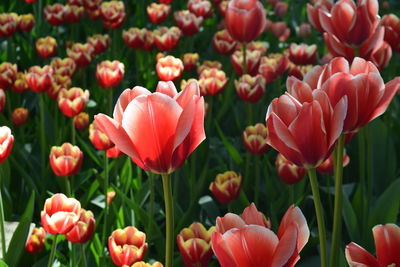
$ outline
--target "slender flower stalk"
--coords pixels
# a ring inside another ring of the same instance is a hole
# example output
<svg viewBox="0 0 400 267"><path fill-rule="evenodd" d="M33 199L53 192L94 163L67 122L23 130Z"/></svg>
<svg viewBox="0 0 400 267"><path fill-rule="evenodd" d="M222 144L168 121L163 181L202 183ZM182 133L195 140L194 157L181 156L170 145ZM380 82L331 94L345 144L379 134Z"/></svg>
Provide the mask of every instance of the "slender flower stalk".
<svg viewBox="0 0 400 267"><path fill-rule="evenodd" d="M174 237L174 223L173 204L173 200L171 182L171 175L167 174L163 174L162 177L164 196L165 205L166 223L166 246L165 263L165 267L173 267L173 259Z"/></svg>
<svg viewBox="0 0 400 267"><path fill-rule="evenodd" d="M6 246L5 237L4 220L4 214L3 201L2 197L1 190L0 188L0 230L2 250L2 254L3 258L5 257L6 253Z"/></svg>
<svg viewBox="0 0 400 267"><path fill-rule="evenodd" d="M51 248L51 252L49 258L48 264L47 267L51 267L53 264L55 258L57 242L58 234L55 234L54 236L54 240Z"/></svg>

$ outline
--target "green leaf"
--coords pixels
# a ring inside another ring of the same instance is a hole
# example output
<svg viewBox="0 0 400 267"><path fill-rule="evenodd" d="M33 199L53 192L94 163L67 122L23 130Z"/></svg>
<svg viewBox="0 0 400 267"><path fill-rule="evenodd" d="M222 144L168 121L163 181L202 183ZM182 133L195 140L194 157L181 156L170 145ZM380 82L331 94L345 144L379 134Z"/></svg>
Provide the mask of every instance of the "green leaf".
<svg viewBox="0 0 400 267"><path fill-rule="evenodd" d="M242 164L243 160L240 154L232 144L231 144L222 131L217 122L215 122L215 126L220 137L226 149L231 157L235 162L235 163L239 165Z"/></svg>
<svg viewBox="0 0 400 267"><path fill-rule="evenodd" d="M10 267L2 260L0 260L0 267Z"/></svg>
<svg viewBox="0 0 400 267"><path fill-rule="evenodd" d="M20 219L20 221L13 235L8 248L5 258L5 262L11 267L17 266L18 262L23 251L25 246L26 240L27 240L31 223L34 209L35 194L33 191L23 214Z"/></svg>
<svg viewBox="0 0 400 267"><path fill-rule="evenodd" d="M352 205L351 204L347 195L343 192L343 204L342 215L349 235L351 240L355 242L359 240L360 229L356 215Z"/></svg>

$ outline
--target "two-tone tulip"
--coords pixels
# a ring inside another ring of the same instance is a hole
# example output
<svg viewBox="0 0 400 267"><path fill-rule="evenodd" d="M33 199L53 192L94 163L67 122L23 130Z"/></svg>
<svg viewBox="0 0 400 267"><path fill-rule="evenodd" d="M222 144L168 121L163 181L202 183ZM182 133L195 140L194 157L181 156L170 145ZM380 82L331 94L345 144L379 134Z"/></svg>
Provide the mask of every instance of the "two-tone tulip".
<svg viewBox="0 0 400 267"><path fill-rule="evenodd" d="M307 6L307 14L309 23L316 29L320 32L322 33L325 31L322 26L320 20L319 15L319 11L320 9L325 11L330 12L333 6L333 4L332 0L319 0L313 5L312 5L308 3Z"/></svg>
<svg viewBox="0 0 400 267"><path fill-rule="evenodd" d="M261 56L261 52L257 50L246 50L246 73L244 73L243 67L243 63L244 59L243 52L239 50L237 50L231 55L231 59L232 65L235 71L238 75L248 74L252 75L256 75L258 71L258 69L260 62Z"/></svg>
<svg viewBox="0 0 400 267"><path fill-rule="evenodd" d="M216 68L210 68L208 69L204 69L201 73L199 77L199 83L202 95L215 95L221 93L223 89L224 89L228 82L228 78L226 76L225 72Z"/></svg>
<svg viewBox="0 0 400 267"><path fill-rule="evenodd" d="M197 17L201 17L206 18L211 16L212 14L212 3L207 0L189 0L188 3L188 10L192 13L196 15Z"/></svg>
<svg viewBox="0 0 400 267"><path fill-rule="evenodd" d="M23 31L27 32L32 30L32 29L35 25L35 19L33 15L33 14L28 13L30 14L25 14L19 15L18 25L18 29L21 31Z"/></svg>
<svg viewBox="0 0 400 267"><path fill-rule="evenodd" d="M163 81L172 81L177 79L181 76L184 69L184 66L182 60L169 55L168 56L158 59L156 66L156 71L159 78Z"/></svg>
<svg viewBox="0 0 400 267"><path fill-rule="evenodd" d="M17 77L17 71L18 69L16 64L13 64L8 62L4 62L0 64L0 87L1 89L5 89L10 88L13 84Z"/></svg>
<svg viewBox="0 0 400 267"><path fill-rule="evenodd" d="M320 173L325 174L332 174L334 170L334 158L333 153L331 156L317 167L317 171ZM344 167L348 165L350 161L350 159L344 150L343 157L343 161L342 166Z"/></svg>
<svg viewBox="0 0 400 267"><path fill-rule="evenodd" d="M107 150L115 145L114 144L110 139L109 139L107 135L102 132L99 128L95 120L89 127L89 139L95 148L99 150Z"/></svg>
<svg viewBox="0 0 400 267"><path fill-rule="evenodd" d="M206 69L210 69L214 68L220 70L222 69L222 65L221 62L217 61L218 60L214 61L207 60L203 61L201 65L197 67L197 72L199 75Z"/></svg>
<svg viewBox="0 0 400 267"><path fill-rule="evenodd" d="M400 52L400 18L398 17L394 14L388 14L383 16L380 25L384 26L385 32L384 39L392 48L394 52Z"/></svg>
<svg viewBox="0 0 400 267"><path fill-rule="evenodd" d="M84 110L89 99L89 92L90 91L86 90L85 91L80 88L76 87L71 87L73 88L67 89L64 88L59 91L57 99L58 105L60 109L64 115L71 118L75 116Z"/></svg>
<svg viewBox="0 0 400 267"><path fill-rule="evenodd" d="M101 88L109 88L117 86L122 80L124 76L125 71L124 64L116 60L112 61L112 62L107 60L98 64L96 70L96 79L98 83Z"/></svg>
<svg viewBox="0 0 400 267"><path fill-rule="evenodd" d="M63 76L68 76L72 77L76 69L76 65L75 61L71 58L68 57L63 59L59 58L53 58L50 64L54 71L54 73Z"/></svg>
<svg viewBox="0 0 400 267"><path fill-rule="evenodd" d="M272 82L282 75L288 69L289 63L287 57L281 54L270 54L270 55L266 57L262 57L260 62L259 69L259 73L265 78L267 83L271 83Z"/></svg>
<svg viewBox="0 0 400 267"><path fill-rule="evenodd" d="M217 53L224 54L230 54L234 52L237 44L237 43L230 35L228 31L226 30L223 30L216 32L213 37L212 42L214 48Z"/></svg>
<svg viewBox="0 0 400 267"><path fill-rule="evenodd" d="M108 34L95 34L87 38L87 43L89 43L94 49L94 54L99 54L105 51L109 46L110 42L110 38Z"/></svg>
<svg viewBox="0 0 400 267"><path fill-rule="evenodd" d="M49 58L55 55L57 51L57 44L56 39L50 36L46 36L48 37L40 38L36 41L35 47L38 54L41 58Z"/></svg>
<svg viewBox="0 0 400 267"><path fill-rule="evenodd" d="M123 1L118 1L112 0L114 1L103 2L100 7L100 13L104 27L108 29L110 29L117 28L121 26L125 20L126 16L125 10L125 6Z"/></svg>
<svg viewBox="0 0 400 267"><path fill-rule="evenodd" d="M288 52L288 56L289 60L295 64L300 65L311 65L315 63L317 59L317 47L316 45L298 44L292 43L289 47Z"/></svg>
<svg viewBox="0 0 400 267"><path fill-rule="evenodd" d="M169 51L174 49L178 44L180 40L182 35L182 31L177 27L173 27L169 28L165 27L159 27L159 28L153 31L154 42L159 50L164 51Z"/></svg>
<svg viewBox="0 0 400 267"><path fill-rule="evenodd" d="M73 5L67 4L65 7L65 21L69 23L75 23L79 22L82 18L84 14L84 8L83 6Z"/></svg>
<svg viewBox="0 0 400 267"><path fill-rule="evenodd" d="M77 174L82 164L83 154L79 147L71 145L70 143L65 143L61 146L53 146L50 153L49 157L50 161L50 165L54 173L58 176L72 176Z"/></svg>
<svg viewBox="0 0 400 267"><path fill-rule="evenodd" d="M244 101L252 103L254 103L260 100L264 94L265 92L266 81L265 80L261 75L251 76L247 74L245 74L238 79L240 80L235 80L235 84L236 92L240 98Z"/></svg>
<svg viewBox="0 0 400 267"><path fill-rule="evenodd" d="M92 45L88 43L83 44L81 43L74 43L71 48L67 48L67 54L69 58L73 59L77 66L80 67L85 67L92 61L94 54L94 49Z"/></svg>
<svg viewBox="0 0 400 267"><path fill-rule="evenodd" d="M43 67L35 66L30 67L28 72L26 76L26 80L31 90L38 93L42 93L48 91L49 89L52 85L53 79L53 75L54 71L52 67L48 65L47 65Z"/></svg>
<svg viewBox="0 0 400 267"><path fill-rule="evenodd" d="M125 44L128 47L132 49L138 49L151 50L154 46L154 40L153 33L145 28L140 29L138 28L132 27L127 30L127 31L123 30L122 36Z"/></svg>
<svg viewBox="0 0 400 267"><path fill-rule="evenodd" d="M3 38L7 38L11 36L17 31L18 27L18 15L15 13L1 13L0 16L0 37Z"/></svg>
<svg viewBox="0 0 400 267"><path fill-rule="evenodd" d="M214 181L210 184L209 189L212 193L215 198L221 203L228 203L236 199L239 195L241 189L242 183L242 176L233 171L227 171L216 176Z"/></svg>
<svg viewBox="0 0 400 267"><path fill-rule="evenodd" d="M11 152L13 145L14 141L14 137L11 132L10 128L6 126L1 126L0 129L0 163L3 163L8 157Z"/></svg>
<svg viewBox="0 0 400 267"><path fill-rule="evenodd" d="M76 129L81 130L86 129L89 125L89 116L86 112L82 112L73 117L73 122Z"/></svg>
<svg viewBox="0 0 400 267"><path fill-rule="evenodd" d="M45 245L46 233L43 227L38 227L40 228L34 228L25 245L25 250L28 252L33 254L38 253L43 250L43 249Z"/></svg>
<svg viewBox="0 0 400 267"><path fill-rule="evenodd" d="M302 180L304 177L306 173L306 169L298 166L292 162L288 160L280 153L279 153L276 158L275 164L279 178L285 183L289 185L294 184Z"/></svg>
<svg viewBox="0 0 400 267"><path fill-rule="evenodd" d="M43 11L45 16L46 21L50 24L54 26L59 26L65 22L65 10L66 12L65 6L59 3L56 3L52 5L46 5Z"/></svg>
<svg viewBox="0 0 400 267"><path fill-rule="evenodd" d="M156 24L160 24L165 21L169 14L171 10L171 6L170 5L154 3L151 3L146 9L148 18L149 18L151 22Z"/></svg>
<svg viewBox="0 0 400 267"><path fill-rule="evenodd" d="M26 73L24 72L18 72L16 76L16 78L12 86L12 91L17 93L21 93L25 91L29 90L29 86L26 79Z"/></svg>
<svg viewBox="0 0 400 267"><path fill-rule="evenodd" d="M65 234L66 239L70 242L75 243L85 243L89 241L92 237L94 233L95 227L95 221L93 213L84 209L81 209L80 212L79 219L76 225L69 231Z"/></svg>
<svg viewBox="0 0 400 267"><path fill-rule="evenodd" d="M197 53L185 53L182 58L182 61L184 66L184 70L186 71L190 71L196 68L197 64L199 60L199 54Z"/></svg>
<svg viewBox="0 0 400 267"><path fill-rule="evenodd" d="M267 152L269 148L269 146L267 143L268 132L266 127L264 124L258 123L257 124L249 126L246 127L242 134L242 138L245 149L250 153L254 154L261 155Z"/></svg>
<svg viewBox="0 0 400 267"><path fill-rule="evenodd" d="M177 25L185 35L193 35L197 33L200 29L202 25L203 21L203 17L199 17L192 13L188 10L179 10L181 11L176 11L174 14L174 20Z"/></svg>

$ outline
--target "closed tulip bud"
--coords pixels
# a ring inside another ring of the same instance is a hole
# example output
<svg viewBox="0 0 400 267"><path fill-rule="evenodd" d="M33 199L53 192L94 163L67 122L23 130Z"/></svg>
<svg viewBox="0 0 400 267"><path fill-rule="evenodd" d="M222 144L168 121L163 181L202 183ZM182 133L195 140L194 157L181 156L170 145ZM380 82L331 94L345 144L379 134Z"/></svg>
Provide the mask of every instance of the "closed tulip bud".
<svg viewBox="0 0 400 267"><path fill-rule="evenodd" d="M398 17L394 14L388 14L383 16L380 24L385 27L385 31L384 40L388 43L389 43L392 48L394 52L400 52L400 18Z"/></svg>
<svg viewBox="0 0 400 267"><path fill-rule="evenodd" d="M118 229L114 231L111 235L108 240L108 247L111 257L111 258L115 265L120 266L127 265L129 266L133 264L142 260L147 250L148 244L144 241L146 241L146 235L133 226L129 226L123 229Z"/></svg>
<svg viewBox="0 0 400 267"><path fill-rule="evenodd" d="M228 79L224 71L214 68L210 68L212 69L204 69L201 73L199 79L199 83L202 95L215 95L222 92L222 91L228 83Z"/></svg>
<svg viewBox="0 0 400 267"><path fill-rule="evenodd" d="M242 183L242 176L233 171L228 171L217 175L214 181L210 184L209 189L212 193L215 198L221 203L228 203L236 199L239 195Z"/></svg>
<svg viewBox="0 0 400 267"><path fill-rule="evenodd" d="M94 49L92 45L88 43L84 44L78 43L76 43L72 45L72 47L67 49L67 53L68 57L69 57L74 60L74 61L78 67L84 67L86 66L92 61L94 53Z"/></svg>
<svg viewBox="0 0 400 267"><path fill-rule="evenodd" d="M319 15L319 10L331 11L333 4L331 0L318 0L314 5L308 4L307 5L307 12L308 20L312 26L316 29L322 34L325 30L322 28Z"/></svg>
<svg viewBox="0 0 400 267"><path fill-rule="evenodd" d="M197 72L199 75L206 69L210 69L214 68L219 70L222 69L222 65L221 62L217 61L213 61L207 60L206 61L202 61L204 62L197 68Z"/></svg>
<svg viewBox="0 0 400 267"><path fill-rule="evenodd" d="M381 46L376 49L371 55L370 60L381 70L385 68L389 63L389 62L392 57L392 49L388 42L383 42Z"/></svg>
<svg viewBox="0 0 400 267"><path fill-rule="evenodd" d="M185 53L182 59L184 67L184 70L189 71L193 70L197 65L197 63L199 59L199 54L197 53Z"/></svg>
<svg viewBox="0 0 400 267"><path fill-rule="evenodd" d="M106 150L114 146L114 143L109 139L107 135L106 135L101 131L97 125L96 121L94 121L89 127L89 138L91 142L95 147L96 149L101 150Z"/></svg>
<svg viewBox="0 0 400 267"><path fill-rule="evenodd" d="M55 3L57 4L50 5L46 5L44 9L44 13L46 21L50 24L54 26L59 26L65 22L66 8L65 6L59 3Z"/></svg>
<svg viewBox="0 0 400 267"><path fill-rule="evenodd" d="M235 50L237 43L229 34L230 33L226 30L222 30L215 33L212 40L213 46L216 52L222 54L231 54Z"/></svg>
<svg viewBox="0 0 400 267"><path fill-rule="evenodd" d="M162 51L170 51L174 49L177 46L180 39L182 35L182 31L177 27L173 27L169 28L165 27L159 27L159 28L153 31L153 33L154 41L158 49Z"/></svg>
<svg viewBox="0 0 400 267"><path fill-rule="evenodd" d="M188 8L190 12L194 14L198 17L208 18L209 17L212 15L212 3L207 0L189 0L188 3Z"/></svg>
<svg viewBox="0 0 400 267"><path fill-rule="evenodd" d="M26 73L22 72L18 72L16 76L16 78L12 86L12 91L17 93L21 93L29 89L29 86L26 80Z"/></svg>
<svg viewBox="0 0 400 267"><path fill-rule="evenodd" d="M24 15L19 15L18 25L18 29L22 31L28 32L29 31L34 27L35 23L35 19L33 15L31 14L22 14Z"/></svg>
<svg viewBox="0 0 400 267"><path fill-rule="evenodd" d="M6 38L11 36L17 31L18 27L18 20L19 22L18 15L15 13L1 13L0 16L0 38Z"/></svg>
<svg viewBox="0 0 400 267"><path fill-rule="evenodd" d="M169 55L170 56L163 57L158 60L156 66L156 71L159 78L163 81L172 81L178 79L181 75L184 69L183 63L180 59Z"/></svg>
<svg viewBox="0 0 400 267"><path fill-rule="evenodd" d="M89 99L89 92L90 91L86 90L85 91L80 88L76 87L73 87L69 89L62 88L60 91L57 98L58 105L60 109L64 115L71 118L75 116L84 110Z"/></svg>
<svg viewBox="0 0 400 267"><path fill-rule="evenodd" d="M261 60L259 67L259 73L265 78L267 83L271 83L272 82L284 73L288 68L289 62L286 56L285 56L281 54L271 54L267 57L262 57Z"/></svg>
<svg viewBox="0 0 400 267"><path fill-rule="evenodd" d="M100 7L100 12L102 19L103 24L105 28L110 29L116 28L121 26L125 20L126 15L125 10L124 2L122 1L113 1L115 0L107 2L103 2Z"/></svg>
<svg viewBox="0 0 400 267"><path fill-rule="evenodd" d="M317 171L320 173L325 174L332 174L334 169L334 160L333 153L331 156L317 167ZM345 151L344 150L343 157L343 167L347 166L349 164L350 160L349 156L347 155Z"/></svg>
<svg viewBox="0 0 400 267"><path fill-rule="evenodd" d="M254 103L260 100L264 94L265 92L265 87L266 83L264 78L260 75L252 76L246 74L242 76L241 76L239 80L235 80L235 85L236 91L239 97L243 100L247 102Z"/></svg>
<svg viewBox="0 0 400 267"><path fill-rule="evenodd" d="M315 45L299 44L292 43L289 47L288 52L289 50L289 60L295 64L300 65L311 65L315 63L317 59L317 46Z"/></svg>
<svg viewBox="0 0 400 267"><path fill-rule="evenodd" d="M3 89L0 89L0 112L3 112L6 101L6 95Z"/></svg>
<svg viewBox="0 0 400 267"><path fill-rule="evenodd" d="M55 55L57 51L57 44L56 40L52 37L51 36L47 36L47 37L37 39L35 47L38 54L41 58L49 58Z"/></svg>
<svg viewBox="0 0 400 267"><path fill-rule="evenodd" d="M95 34L87 38L87 42L92 45L92 46L94 49L94 54L99 54L105 51L109 46L110 42L110 38L108 34L103 34L105 35L99 34Z"/></svg>
<svg viewBox="0 0 400 267"><path fill-rule="evenodd" d="M139 49L150 50L153 48L154 44L154 40L153 33L145 28L141 29L132 27L134 28L131 28L127 31L123 30L123 34L122 34L124 42L125 43L127 47L134 49Z"/></svg>
<svg viewBox="0 0 400 267"><path fill-rule="evenodd" d="M11 130L7 126L4 126L0 127L0 163L3 163L8 157L12 149L14 141L14 138L12 134L11 135Z"/></svg>
<svg viewBox="0 0 400 267"><path fill-rule="evenodd" d="M29 115L29 113L28 109L24 108L20 107L22 108L16 108L12 113L12 120L15 125L19 126L25 124L28 119Z"/></svg>
<svg viewBox="0 0 400 267"><path fill-rule="evenodd" d="M288 4L285 2L283 2L279 1L274 7L274 12L277 16L282 18L283 17L286 15L288 8Z"/></svg>
<svg viewBox="0 0 400 267"><path fill-rule="evenodd" d="M179 10L181 11L176 11L174 14L174 19L178 27L182 30L183 34L188 35L193 35L199 31L201 26L202 26L203 21L203 17L198 17L194 14L187 10Z"/></svg>
<svg viewBox="0 0 400 267"><path fill-rule="evenodd" d="M51 149L50 157L50 165L54 173L58 176L72 176L77 174L82 164L83 154L79 148L79 147L71 145L70 143L64 143L63 145L58 147L54 145Z"/></svg>
<svg viewBox="0 0 400 267"><path fill-rule="evenodd" d="M147 14L151 22L156 24L160 24L165 21L170 12L171 8L171 6L170 5L162 4L152 3L146 8Z"/></svg>
<svg viewBox="0 0 400 267"><path fill-rule="evenodd" d="M56 58L52 59L51 64L52 67L55 73L62 76L69 76L71 77L74 73L76 68L76 64L74 60L68 57L63 59L59 58Z"/></svg>
<svg viewBox="0 0 400 267"><path fill-rule="evenodd" d="M187 228L182 229L177 236L177 244L185 265L187 267L195 267L199 266L203 267L207 267L213 255L213 252L211 246L211 235L216 230L214 226L210 227L208 231L202 224L198 222L194 222Z"/></svg>
<svg viewBox="0 0 400 267"><path fill-rule="evenodd" d="M312 29L311 30L311 25L308 23L302 23L299 27L298 32L298 36L301 38L305 38L309 36L310 36Z"/></svg>
<svg viewBox="0 0 400 267"><path fill-rule="evenodd" d="M95 221L93 213L84 209L81 209L79 219L76 225L69 231L65 234L66 239L70 242L75 243L83 243L81 244L88 242L92 237L94 232L95 226Z"/></svg>
<svg viewBox="0 0 400 267"><path fill-rule="evenodd" d="M114 198L116 194L115 191L111 191L107 192L107 205L111 205L110 204Z"/></svg>
<svg viewBox="0 0 400 267"><path fill-rule="evenodd" d="M43 227L38 227L40 228L34 228L25 245L25 250L28 252L33 254L38 253L43 250L43 249L45 245L46 233Z"/></svg>
<svg viewBox="0 0 400 267"><path fill-rule="evenodd" d="M246 50L246 67L247 73L243 73L243 59L244 61L243 52L241 51L235 51L231 56L231 60L233 67L235 71L238 75L248 74L252 75L256 75L258 71L258 69L260 62L261 56L261 52L257 50Z"/></svg>
<svg viewBox="0 0 400 267"><path fill-rule="evenodd" d="M30 67L28 72L26 76L26 79L30 89L35 92L40 93L47 92L52 85L53 81L53 75L54 71L52 67L48 65L47 65L43 67L35 66Z"/></svg>
<svg viewBox="0 0 400 267"><path fill-rule="evenodd" d="M153 264L142 262L144 261L139 261L141 262L137 262L130 266L123 266L126 267L163 267L163 265L159 262L154 262Z"/></svg>
<svg viewBox="0 0 400 267"><path fill-rule="evenodd" d="M299 167L290 161L286 159L283 155L279 153L277 156L275 163L279 178L285 183L289 185L294 184L301 181L304 177L306 173L306 169L301 167Z"/></svg>
<svg viewBox="0 0 400 267"><path fill-rule="evenodd" d="M96 79L98 83L101 88L111 88L117 86L122 80L124 76L125 71L124 64L116 60L112 61L112 62L107 60L98 64L96 70Z"/></svg>
<svg viewBox="0 0 400 267"><path fill-rule="evenodd" d="M267 152L269 148L269 146L267 143L267 138L268 134L267 129L264 124L258 123L255 125L246 127L245 132L244 130L242 134L242 138L244 145L245 149L250 153L254 154L261 155Z"/></svg>
<svg viewBox="0 0 400 267"><path fill-rule="evenodd" d="M270 28L271 31L276 38L278 38L279 41L284 42L290 37L291 31L286 22L274 22L276 23L271 23Z"/></svg>
<svg viewBox="0 0 400 267"><path fill-rule="evenodd" d="M17 77L17 66L16 64L12 64L8 62L4 62L0 64L0 89L5 89L10 88L13 84Z"/></svg>
<svg viewBox="0 0 400 267"><path fill-rule="evenodd" d="M264 31L266 23L266 14L263 5L257 0L230 0L225 15L225 21L227 29L232 37L239 42L250 42L257 38Z"/></svg>
<svg viewBox="0 0 400 267"><path fill-rule="evenodd" d="M69 23L76 23L80 21L83 16L84 12L84 7L75 5L71 5L67 4L65 7L65 21Z"/></svg>
<svg viewBox="0 0 400 267"><path fill-rule="evenodd" d="M86 112L82 112L78 114L73 118L73 120L75 128L79 130L83 130L87 128L89 125L89 116Z"/></svg>
<svg viewBox="0 0 400 267"><path fill-rule="evenodd" d="M46 232L50 234L65 234L71 230L78 222L80 217L81 206L79 201L73 198L67 198L64 194L58 193L47 199L45 203L44 208L41 212L41 222Z"/></svg>

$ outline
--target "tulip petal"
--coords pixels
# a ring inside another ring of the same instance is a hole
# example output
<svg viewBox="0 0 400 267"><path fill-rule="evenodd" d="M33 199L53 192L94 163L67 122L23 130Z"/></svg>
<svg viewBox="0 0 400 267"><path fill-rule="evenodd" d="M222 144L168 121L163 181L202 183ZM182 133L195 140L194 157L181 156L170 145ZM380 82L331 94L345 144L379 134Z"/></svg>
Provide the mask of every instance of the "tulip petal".
<svg viewBox="0 0 400 267"><path fill-rule="evenodd" d="M124 90L118 99L114 109L113 116L115 120L119 123L123 122L122 121L123 114L128 104L135 98L140 95L149 95L152 93L145 88L140 86L136 86L132 89L128 89Z"/></svg>
<svg viewBox="0 0 400 267"><path fill-rule="evenodd" d="M358 245L352 242L346 246L346 248L345 252L347 261L351 267L379 267L379 265L376 259L368 252L364 249Z"/></svg>
<svg viewBox="0 0 400 267"><path fill-rule="evenodd" d="M260 212L257 209L254 203L251 203L251 205L247 207L246 207L241 216L243 220L244 220L246 224L251 225L251 224L256 225L265 226L265 222L264 215Z"/></svg>
<svg viewBox="0 0 400 267"><path fill-rule="evenodd" d="M200 96L200 91L198 83L194 81L190 81L186 86L180 93L175 96L175 98L178 104L179 104L183 109L190 100L194 97L192 96Z"/></svg>
<svg viewBox="0 0 400 267"><path fill-rule="evenodd" d="M217 217L216 222L216 230L217 232L224 233L233 228L240 228L245 226L247 224L246 223L241 217L236 214L231 213L227 213L224 217Z"/></svg>
<svg viewBox="0 0 400 267"><path fill-rule="evenodd" d="M296 222L292 222L285 230L283 234L279 239L279 243L275 250L273 257L273 260L270 266L273 267L290 266L294 266L299 259L299 252L297 248L298 232L298 228Z"/></svg>
<svg viewBox="0 0 400 267"><path fill-rule="evenodd" d="M380 266L390 266L394 263L394 266L400 266L400 256L399 252L400 244L400 227L394 224L388 224L384 225L377 225L372 229L374 237L376 249L377 258Z"/></svg>
<svg viewBox="0 0 400 267"><path fill-rule="evenodd" d="M221 266L222 267L240 267L236 263L234 258L233 253L230 248L229 245L224 239L222 234L216 231L212 235L212 241L211 239L212 248Z"/></svg>
<svg viewBox="0 0 400 267"><path fill-rule="evenodd" d="M368 119L371 121L385 112L394 96L399 90L400 86L400 77L397 77L385 84L385 91L378 105L375 109L370 118Z"/></svg>
<svg viewBox="0 0 400 267"><path fill-rule="evenodd" d="M173 98L177 95L177 91L175 86L173 82L171 81L166 82L160 81L157 86L156 91L157 92L162 93L171 97L172 98Z"/></svg>

